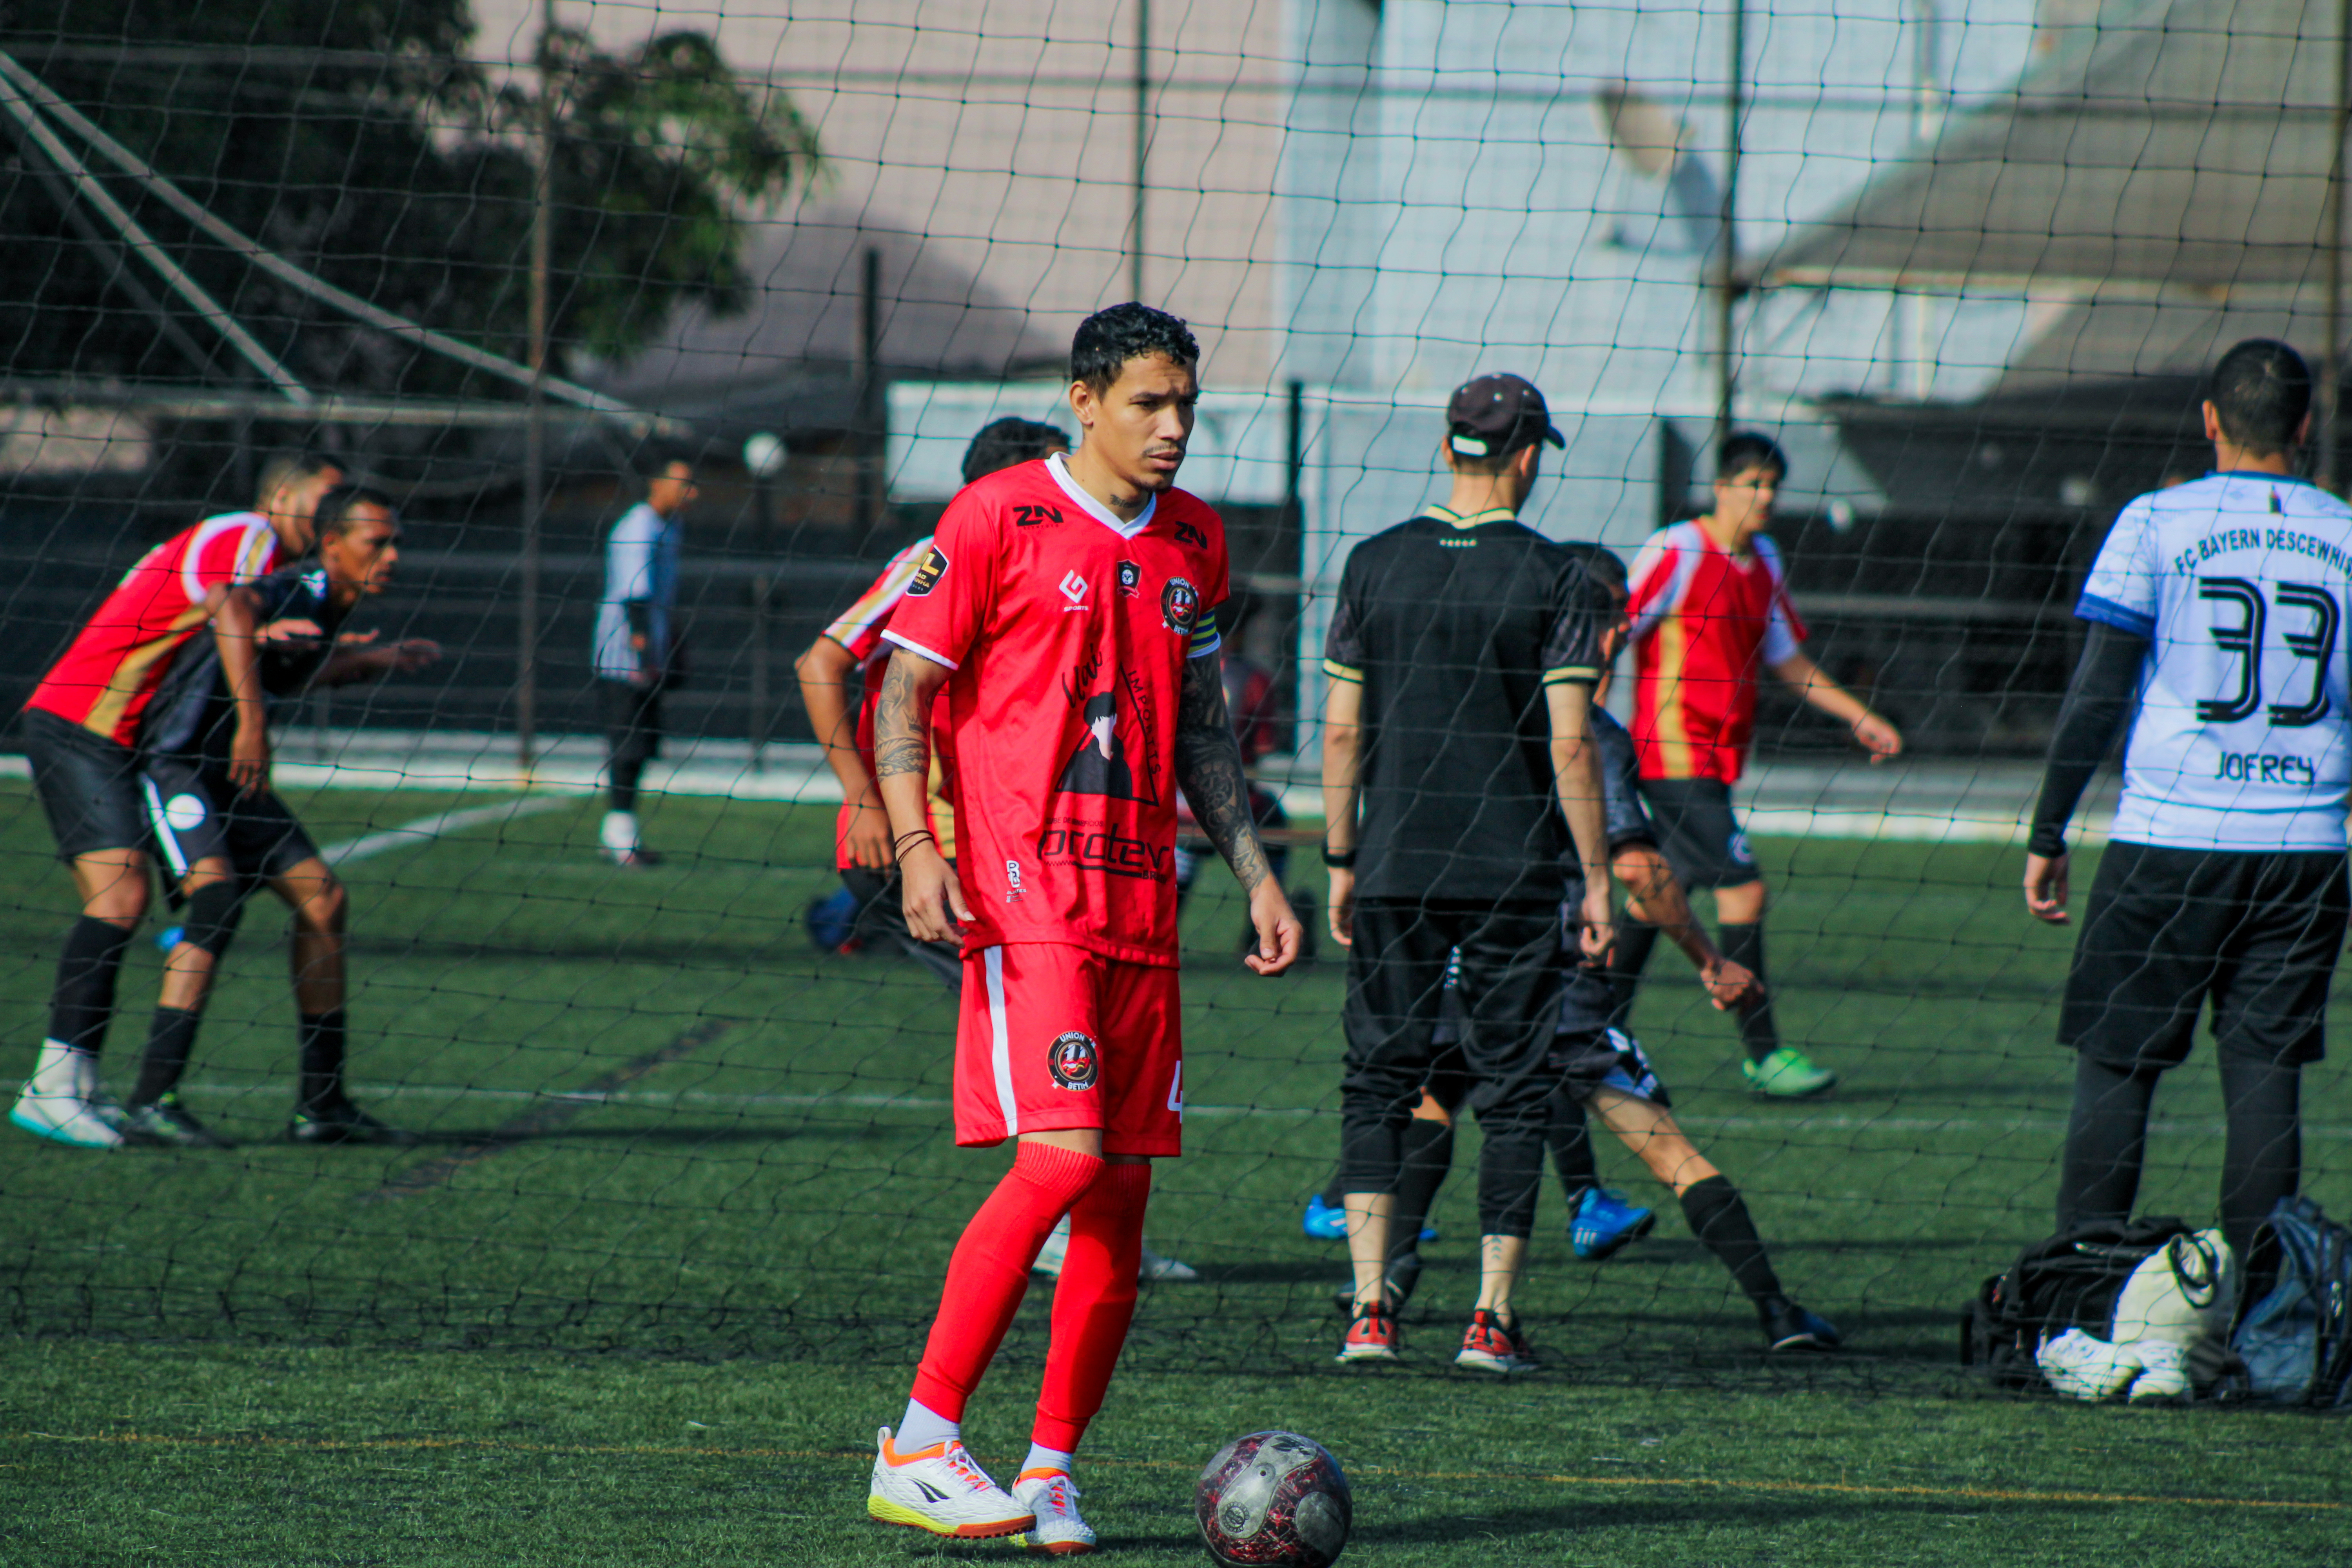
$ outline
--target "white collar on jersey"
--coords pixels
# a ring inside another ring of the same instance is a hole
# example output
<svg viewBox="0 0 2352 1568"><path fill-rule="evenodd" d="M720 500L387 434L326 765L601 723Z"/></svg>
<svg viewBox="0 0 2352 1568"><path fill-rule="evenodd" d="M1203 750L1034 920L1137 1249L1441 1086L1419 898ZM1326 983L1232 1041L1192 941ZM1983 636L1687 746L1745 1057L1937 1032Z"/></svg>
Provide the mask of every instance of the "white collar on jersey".
<svg viewBox="0 0 2352 1568"><path fill-rule="evenodd" d="M1050 473L1057 484L1073 501L1096 520L1125 539L1132 540L1147 529L1156 515L1157 495L1148 501L1141 512L1131 521L1125 521L1084 489L1067 472L1065 454L1054 453L1045 459Z"/></svg>

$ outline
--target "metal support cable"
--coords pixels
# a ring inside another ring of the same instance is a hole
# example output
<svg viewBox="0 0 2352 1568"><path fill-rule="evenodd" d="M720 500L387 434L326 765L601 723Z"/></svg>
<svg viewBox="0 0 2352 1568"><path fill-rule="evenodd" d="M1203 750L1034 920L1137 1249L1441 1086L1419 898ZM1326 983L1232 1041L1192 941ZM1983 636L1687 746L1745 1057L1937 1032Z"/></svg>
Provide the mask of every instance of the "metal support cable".
<svg viewBox="0 0 2352 1568"><path fill-rule="evenodd" d="M529 367L410 321L326 281L264 247L211 212L78 111L8 53L0 50L0 79L14 84L159 200L216 241L289 286L390 335L440 353L473 368L526 387L533 384L534 372ZM551 374L540 379L547 395L601 412L635 416L642 412L629 404Z"/></svg>
<svg viewBox="0 0 2352 1568"><path fill-rule="evenodd" d="M17 89L12 73L0 71L0 108L17 120L38 148L122 237L131 250L158 272L168 285L288 400L299 405L312 402L312 394L184 269L178 266L136 221L101 185L35 110L32 102Z"/></svg>

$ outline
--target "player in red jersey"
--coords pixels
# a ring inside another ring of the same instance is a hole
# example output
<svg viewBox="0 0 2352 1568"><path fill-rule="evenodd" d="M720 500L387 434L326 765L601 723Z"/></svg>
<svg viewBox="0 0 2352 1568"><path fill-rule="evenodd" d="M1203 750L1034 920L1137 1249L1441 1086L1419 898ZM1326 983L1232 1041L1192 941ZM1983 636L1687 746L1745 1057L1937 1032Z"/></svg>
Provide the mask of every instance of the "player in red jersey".
<svg viewBox="0 0 2352 1568"><path fill-rule="evenodd" d="M59 956L47 1037L9 1121L23 1130L70 1146L115 1147L124 1142L118 1110L100 1088L97 1062L112 1009L117 974L149 897L147 828L140 791L139 724L182 647L209 623L237 710L229 773L240 789L267 788L270 752L256 642L256 601L237 590L310 548L317 501L344 476L327 459L307 457L274 461L264 474L258 510L209 518L149 551L105 599L37 687L21 719L25 747L59 855L70 866L82 908ZM190 926L221 911L191 909Z"/></svg>
<svg viewBox="0 0 2352 1568"><path fill-rule="evenodd" d="M1741 777L1754 726L1759 663L1811 705L1845 723L1876 763L1901 752L1898 731L1830 678L1801 648L1808 634L1790 597L1777 545L1764 533L1789 463L1776 444L1759 433L1738 433L1724 441L1710 514L1661 531L1641 548L1632 574L1635 678L1633 724L1643 789L1676 876L1685 888L1714 889L1721 949L1732 962L1763 978L1765 883L1750 847L1732 811L1731 788ZM1795 1047L1780 1044L1769 1002L1742 1016L1743 1073L1757 1093L1793 1099L1825 1092L1837 1079ZM1610 967L1618 990L1619 1026L1658 933L1636 899L1630 906Z"/></svg>
<svg viewBox="0 0 2352 1568"><path fill-rule="evenodd" d="M954 988L960 979L959 961L910 937L900 911L887 815L874 778L874 718L892 648L883 637L933 541L925 534L894 555L876 580L802 655L794 667L812 727L844 792L836 826L836 863L847 898L855 900L854 931L881 935L898 944ZM1070 451L1068 437L1055 425L1011 417L992 421L973 437L961 468L967 485L1010 466ZM947 754L936 754L928 790L929 826L944 855L952 861L955 855ZM859 672L863 700L853 716L845 698L851 672Z"/></svg>
<svg viewBox="0 0 2352 1568"><path fill-rule="evenodd" d="M1137 303L1090 316L1073 341L1069 404L1087 434L1077 454L1009 468L969 487L950 504L886 636L896 646L877 717L877 777L892 826L909 930L925 941L961 934L966 969L956 1058L955 1137L971 1147L1019 1140L1012 1169L965 1226L901 1426L881 1430L868 1506L875 1519L958 1537L1024 1534L1034 1551L1087 1552L1096 1538L1076 1510L1070 1457L1100 1404L1132 1315L1151 1159L1179 1154L1183 1091L1173 871L1178 789L1246 889L1259 945L1244 962L1259 974L1281 974L1297 960L1302 935L1250 823L1247 785L1225 708L1213 612L1228 591L1223 526L1214 510L1172 486L1193 425L1198 346L1181 321ZM1073 1222L1031 1447L1008 1495L983 1473L961 1444L960 1418L1022 1300L1031 1263L1063 1215ZM929 714L944 687L955 753L959 860L948 864L925 822Z"/></svg>

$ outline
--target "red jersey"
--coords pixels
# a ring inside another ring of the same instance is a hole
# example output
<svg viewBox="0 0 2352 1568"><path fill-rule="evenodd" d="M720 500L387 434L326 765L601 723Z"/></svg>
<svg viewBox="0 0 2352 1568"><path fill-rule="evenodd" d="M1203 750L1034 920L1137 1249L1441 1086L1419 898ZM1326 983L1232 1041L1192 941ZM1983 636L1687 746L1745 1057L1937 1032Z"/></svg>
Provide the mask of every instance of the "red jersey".
<svg viewBox="0 0 2352 1568"><path fill-rule="evenodd" d="M1754 728L1756 666L1793 657L1808 633L1790 599L1777 548L1768 537L1757 536L1744 563L1713 542L1696 521L1685 521L1660 531L1641 548L1631 572L1630 599L1635 665L1633 734L1643 779L1710 778L1732 784L1740 778Z"/></svg>
<svg viewBox="0 0 2352 1568"><path fill-rule="evenodd" d="M884 637L954 671L947 683L963 889L974 917L964 931L967 953L1009 942L1066 942L1122 961L1172 967L1177 963L1174 739L1181 687L1189 659L1214 656L1219 645L1212 612L1228 595L1228 563L1222 521L1213 509L1181 489L1161 493L1129 523L1082 490L1058 456L999 471L966 487L951 503Z"/></svg>
<svg viewBox="0 0 2352 1568"><path fill-rule="evenodd" d="M933 541L925 535L894 556L868 589L823 633L861 661L862 700L855 729L855 746L870 776L875 772L875 717L891 650L883 635ZM943 856L952 859L956 857L955 819L951 800L952 749L944 743L945 693L935 705L928 805L929 824ZM846 849L847 835L856 809L856 802L845 800L836 822L836 868L846 869L855 865Z"/></svg>
<svg viewBox="0 0 2352 1568"><path fill-rule="evenodd" d="M278 538L264 516L242 511L207 519L154 547L131 568L44 678L26 706L46 710L124 746L133 746L141 718L180 648L208 619L203 602L213 587L249 583L271 572L278 563Z"/></svg>

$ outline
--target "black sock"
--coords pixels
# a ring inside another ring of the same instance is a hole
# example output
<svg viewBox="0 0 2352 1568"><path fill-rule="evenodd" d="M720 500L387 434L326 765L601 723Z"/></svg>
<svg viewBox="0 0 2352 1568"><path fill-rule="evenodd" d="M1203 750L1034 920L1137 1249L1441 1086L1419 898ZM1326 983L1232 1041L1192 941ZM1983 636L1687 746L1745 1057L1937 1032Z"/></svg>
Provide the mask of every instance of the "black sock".
<svg viewBox="0 0 2352 1568"><path fill-rule="evenodd" d="M1548 1140L1572 1222L1584 1194L1599 1185L1589 1127L1582 1105L1564 1086L1552 1090Z"/></svg>
<svg viewBox="0 0 2352 1568"><path fill-rule="evenodd" d="M174 1089L185 1070L201 1021L201 1012L159 1006L153 1016L140 1074L131 1099L133 1105L152 1104Z"/></svg>
<svg viewBox="0 0 2352 1568"><path fill-rule="evenodd" d="M299 1106L306 1114L340 1102L344 1099L342 1075L347 1045L347 1011L341 1007L326 1013L299 1015L299 1028L300 1065Z"/></svg>
<svg viewBox="0 0 2352 1568"><path fill-rule="evenodd" d="M2251 1257L2255 1231L2279 1200L2297 1192L2300 1174L2299 1065L2250 1062L2222 1056L2220 1066L2226 1116L2225 1160L2221 1197L2221 1220L2225 1237L2242 1261ZM2269 1282L2253 1280L2249 1273L2245 1300L2259 1300L2256 1287L2266 1293Z"/></svg>
<svg viewBox="0 0 2352 1568"><path fill-rule="evenodd" d="M1685 1191L1680 1201L1691 1230L1726 1267L1745 1294L1760 1305L1781 1295L1780 1286L1741 1195L1728 1179L1719 1174L1696 1184Z"/></svg>
<svg viewBox="0 0 2352 1568"><path fill-rule="evenodd" d="M70 929L59 957L53 992L48 1037L91 1056L100 1053L114 1005L118 974L133 932L109 921L83 916Z"/></svg>
<svg viewBox="0 0 2352 1568"><path fill-rule="evenodd" d="M1616 942L1612 952L1606 972L1612 993L1612 1004L1607 1021L1609 1027L1622 1029L1627 1027L1641 978L1661 933L1658 926L1628 918L1618 923Z"/></svg>
<svg viewBox="0 0 2352 1568"><path fill-rule="evenodd" d="M634 814L636 808L640 777L645 764L643 757L632 756L612 760L607 772L611 811Z"/></svg>
<svg viewBox="0 0 2352 1568"><path fill-rule="evenodd" d="M1451 1168L1455 1133L1450 1123L1417 1117L1409 1121L1402 1138L1402 1158L1396 1187L1390 1234L1389 1256L1392 1258L1415 1250L1429 1211Z"/></svg>
<svg viewBox="0 0 2352 1568"><path fill-rule="evenodd" d="M2078 1058L2076 1081L2063 1160L2056 1218L2059 1234L2095 1222L2121 1222L2128 1219L2140 1184L2147 1121L2159 1071L2116 1067L2083 1056Z"/></svg>
<svg viewBox="0 0 2352 1568"><path fill-rule="evenodd" d="M1726 957L1751 972L1760 983L1766 983L1765 952L1761 923L1737 923L1719 922L1720 946ZM1742 1043L1750 1060L1760 1063L1780 1045L1769 1001L1748 1013L1738 1023Z"/></svg>

